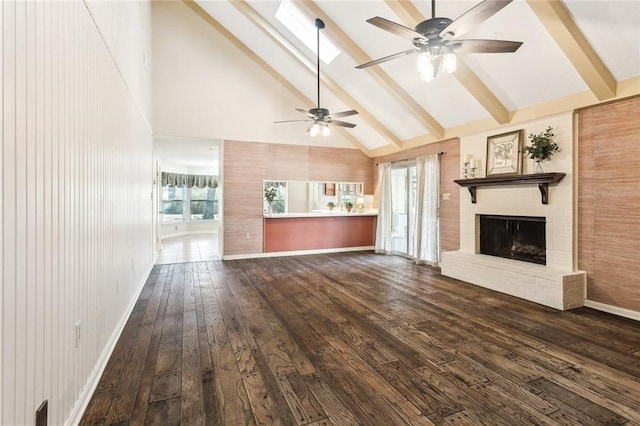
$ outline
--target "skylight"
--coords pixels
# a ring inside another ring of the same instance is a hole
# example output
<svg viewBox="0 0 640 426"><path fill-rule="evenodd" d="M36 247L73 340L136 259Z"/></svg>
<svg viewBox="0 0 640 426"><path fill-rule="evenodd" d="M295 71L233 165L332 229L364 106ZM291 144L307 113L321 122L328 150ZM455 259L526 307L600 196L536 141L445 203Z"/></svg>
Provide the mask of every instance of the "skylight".
<svg viewBox="0 0 640 426"><path fill-rule="evenodd" d="M275 15L278 20L316 55L317 30L313 21L303 14L301 10L296 7L291 0L282 0ZM321 32L320 35L320 58L326 64L330 64L341 51Z"/></svg>

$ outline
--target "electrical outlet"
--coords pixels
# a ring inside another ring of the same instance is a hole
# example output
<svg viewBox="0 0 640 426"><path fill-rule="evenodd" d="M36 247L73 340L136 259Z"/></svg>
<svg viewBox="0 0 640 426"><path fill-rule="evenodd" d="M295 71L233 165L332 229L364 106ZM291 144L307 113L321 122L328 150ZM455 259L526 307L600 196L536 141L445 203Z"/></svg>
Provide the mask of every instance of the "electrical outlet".
<svg viewBox="0 0 640 426"><path fill-rule="evenodd" d="M443 193L443 200L450 200L451 198L450 193Z"/></svg>
<svg viewBox="0 0 640 426"><path fill-rule="evenodd" d="M246 240L250 240L250 233L248 232L245 233L245 238Z"/></svg>
<svg viewBox="0 0 640 426"><path fill-rule="evenodd" d="M81 338L81 321L78 321L75 325L75 348L78 348Z"/></svg>

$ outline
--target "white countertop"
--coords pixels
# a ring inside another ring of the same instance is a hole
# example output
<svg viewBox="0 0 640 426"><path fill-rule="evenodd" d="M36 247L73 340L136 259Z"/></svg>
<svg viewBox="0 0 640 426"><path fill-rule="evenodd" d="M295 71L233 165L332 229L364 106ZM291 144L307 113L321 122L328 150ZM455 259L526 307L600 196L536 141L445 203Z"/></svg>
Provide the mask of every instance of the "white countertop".
<svg viewBox="0 0 640 426"><path fill-rule="evenodd" d="M378 214L377 209L365 209L365 211L361 213L351 212L349 213L345 211L335 210L331 211L327 210L315 210L311 212L303 213L289 213L285 214L275 213L270 215L268 214L264 214L264 218L272 219L289 218L321 217L347 217L370 216L377 216Z"/></svg>

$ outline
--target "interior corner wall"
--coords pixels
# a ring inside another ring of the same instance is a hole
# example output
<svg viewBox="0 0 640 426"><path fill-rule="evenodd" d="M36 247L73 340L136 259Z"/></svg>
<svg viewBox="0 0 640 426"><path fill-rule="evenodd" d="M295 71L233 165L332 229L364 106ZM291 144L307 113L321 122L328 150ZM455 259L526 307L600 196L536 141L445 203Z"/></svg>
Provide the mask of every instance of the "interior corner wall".
<svg viewBox="0 0 640 426"><path fill-rule="evenodd" d="M0 180L2 188L0 195L0 425L34 425L36 409L48 399L48 424L70 424L88 387L136 296L153 262L152 233L152 134L139 101L146 89L132 93L132 84L119 72L122 68L107 47L87 2L30 2L5 0L0 3L0 54L2 58L2 91ZM110 39L127 43L132 58L142 58L143 48L133 41L147 38L133 35L151 30L146 26L125 26L115 17L100 25L122 35ZM141 60L129 72L145 80ZM145 14L149 4L137 1L138 14Z"/></svg>
<svg viewBox="0 0 640 426"><path fill-rule="evenodd" d="M598 308L621 308L640 314L640 243L640 143L640 96L583 109L577 112L578 128L578 268L587 272L587 300L604 305Z"/></svg>
<svg viewBox="0 0 640 426"><path fill-rule="evenodd" d="M263 253L263 180L283 180L334 182L364 182L364 193L372 194L375 189L371 164L372 160L359 150L351 149L230 141L223 141L222 179L223 183L223 229L221 233L224 249L223 256L253 254Z"/></svg>

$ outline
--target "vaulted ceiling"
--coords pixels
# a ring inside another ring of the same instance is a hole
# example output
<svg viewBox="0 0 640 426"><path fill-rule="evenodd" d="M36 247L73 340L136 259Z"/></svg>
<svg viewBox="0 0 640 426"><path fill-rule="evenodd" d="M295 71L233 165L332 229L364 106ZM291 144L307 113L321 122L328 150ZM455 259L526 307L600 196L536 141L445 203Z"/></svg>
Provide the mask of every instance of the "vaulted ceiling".
<svg viewBox="0 0 640 426"><path fill-rule="evenodd" d="M458 70L452 74L440 74L430 83L422 83L416 68L416 55L409 56L364 69L355 69L356 65L411 48L411 42L367 23L368 18L380 16L412 28L418 23L432 16L431 1L358 0L346 1L293 1L310 19L320 17L326 24L325 33L342 51L330 65L321 64L321 106L334 111L356 109L360 114L348 119L358 125L353 129L333 128L351 143L372 157L447 138L466 135L538 118L618 98L640 94L640 0L516 0L466 34L464 38L495 39L522 41L523 45L515 53L485 54L458 54ZM284 116L274 117L267 115L251 118L273 126L290 126L305 137L306 123L271 124L273 120L305 119L295 108L309 109L316 106L316 54L306 47L274 17L280 1L275 0L225 1L185 0L185 4L237 47L239 54L245 55L274 77L298 100ZM436 4L436 15L455 19L481 2L476 0L438 0Z"/></svg>

